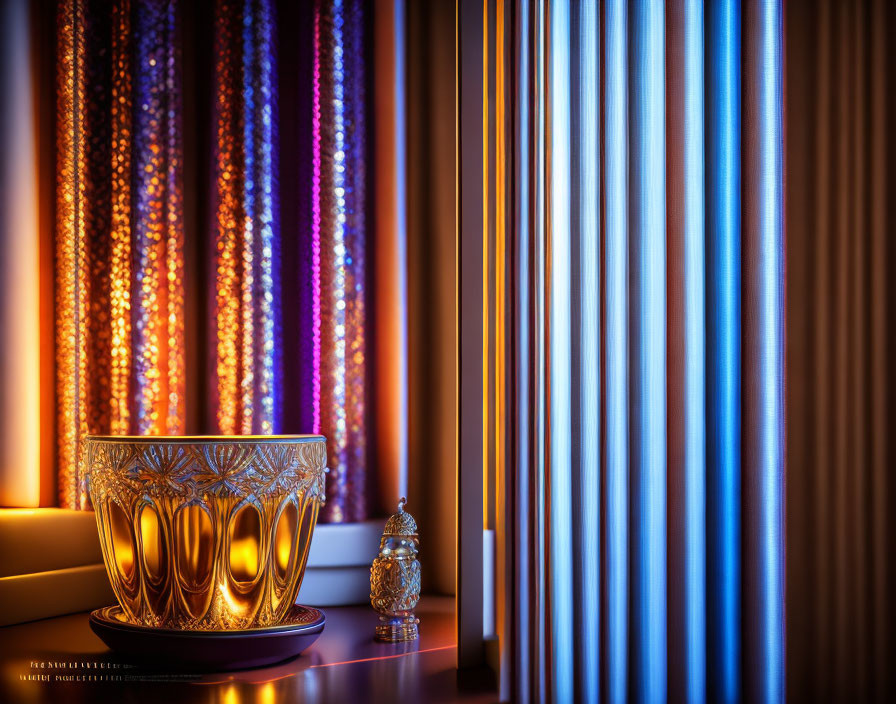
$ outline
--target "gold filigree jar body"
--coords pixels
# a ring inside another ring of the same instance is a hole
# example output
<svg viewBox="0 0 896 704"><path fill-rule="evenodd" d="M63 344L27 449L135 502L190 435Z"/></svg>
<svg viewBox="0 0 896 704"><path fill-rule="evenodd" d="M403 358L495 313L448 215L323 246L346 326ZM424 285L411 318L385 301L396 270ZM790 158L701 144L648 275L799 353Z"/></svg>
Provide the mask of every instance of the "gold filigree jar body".
<svg viewBox="0 0 896 704"><path fill-rule="evenodd" d="M416 522L410 514L404 511L406 501L403 497L399 503L399 510L387 522L381 538L380 552L371 565L371 605L380 614L380 621L375 630L376 640L396 642L415 640L418 636L418 620L414 615L413 611L419 601L421 584L421 569L417 556L419 543Z"/></svg>
<svg viewBox="0 0 896 704"><path fill-rule="evenodd" d="M320 436L151 437L87 436L87 482L97 521L107 572L123 612L132 623L165 628L197 630L228 630L279 625L294 603L301 584L313 532L324 493L326 455L325 440Z"/></svg>

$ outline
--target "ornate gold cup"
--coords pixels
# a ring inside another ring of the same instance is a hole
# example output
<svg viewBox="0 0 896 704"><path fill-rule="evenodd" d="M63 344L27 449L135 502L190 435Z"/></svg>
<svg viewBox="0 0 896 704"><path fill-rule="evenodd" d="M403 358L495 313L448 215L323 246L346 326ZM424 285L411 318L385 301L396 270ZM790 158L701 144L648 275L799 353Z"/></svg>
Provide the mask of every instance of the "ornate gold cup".
<svg viewBox="0 0 896 704"><path fill-rule="evenodd" d="M320 436L213 436L169 437L87 436L87 482L96 517L106 567L114 591L126 618L134 624L186 630L228 630L272 626L281 623L294 603L302 581L312 535L324 496L325 440Z"/></svg>

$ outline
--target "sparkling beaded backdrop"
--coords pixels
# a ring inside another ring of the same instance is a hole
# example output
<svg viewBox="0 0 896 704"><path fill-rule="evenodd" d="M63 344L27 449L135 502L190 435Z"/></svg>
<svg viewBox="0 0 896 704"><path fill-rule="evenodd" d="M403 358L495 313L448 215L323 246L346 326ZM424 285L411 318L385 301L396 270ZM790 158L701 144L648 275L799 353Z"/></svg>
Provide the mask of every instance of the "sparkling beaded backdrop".
<svg viewBox="0 0 896 704"><path fill-rule="evenodd" d="M277 93L273 27L274 13L271 0L221 0L216 5L215 30L215 184L214 259L213 263L215 364L212 370L217 432L224 434L268 434L282 432L282 370L279 337L281 313L280 278L280 240L277 162Z"/></svg>
<svg viewBox="0 0 896 704"><path fill-rule="evenodd" d="M304 10L267 0L114 0L67 0L60 5L57 26L57 142L58 164L56 270L57 423L60 506L87 508L82 469L84 434L179 434L197 432L230 434L321 433L328 438L327 502L321 520L340 522L367 518L367 396L366 163L365 21L360 0L319 0ZM306 55L287 45L288 66L278 66L278 47L288 40L308 47ZM281 120L280 95L289 101L283 115L308 114L308 118Z"/></svg>
<svg viewBox="0 0 896 704"><path fill-rule="evenodd" d="M179 85L173 2L106 3L69 0L60 4L58 13L56 315L59 497L61 506L85 508L88 502L82 474L83 435L88 432L175 434L184 430L183 272L181 150L179 139Z"/></svg>
<svg viewBox="0 0 896 704"><path fill-rule="evenodd" d="M313 223L312 227L314 292L314 432L327 436L330 473L327 482L327 502L322 514L333 522L362 520L367 514L365 458L367 417L365 400L367 356L365 334L365 147L363 26L362 3L358 0L319 0L316 5L315 24L314 95L313 131L314 135Z"/></svg>

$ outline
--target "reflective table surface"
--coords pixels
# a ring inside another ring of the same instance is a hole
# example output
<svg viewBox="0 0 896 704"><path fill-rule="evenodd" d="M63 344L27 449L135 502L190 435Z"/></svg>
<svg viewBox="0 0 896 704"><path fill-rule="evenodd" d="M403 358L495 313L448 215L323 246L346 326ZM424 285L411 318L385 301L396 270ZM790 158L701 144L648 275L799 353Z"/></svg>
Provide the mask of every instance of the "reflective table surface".
<svg viewBox="0 0 896 704"><path fill-rule="evenodd" d="M223 673L201 673L172 669L149 668L112 653L90 630L87 612L0 628L0 702L87 702L113 700L124 702L220 702L228 704L294 702L492 702L498 699L486 676L466 678L460 684L455 669L454 598L425 596L416 611L421 620L419 641L384 645L373 640L377 616L368 606L326 608L327 624L322 636L301 657L271 667Z"/></svg>

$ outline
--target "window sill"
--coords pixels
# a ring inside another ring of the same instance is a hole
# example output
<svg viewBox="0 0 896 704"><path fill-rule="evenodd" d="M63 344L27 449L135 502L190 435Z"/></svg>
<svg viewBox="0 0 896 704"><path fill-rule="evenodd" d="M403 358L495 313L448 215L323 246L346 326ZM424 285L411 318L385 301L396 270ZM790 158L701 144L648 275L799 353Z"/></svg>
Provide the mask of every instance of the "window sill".
<svg viewBox="0 0 896 704"><path fill-rule="evenodd" d="M86 610L114 603L115 599L106 576L93 512L50 508L0 510L0 626ZM371 563L377 552L384 519L352 524L319 524L315 529L303 582L298 602L318 606L366 604L369 598L369 571Z"/></svg>

